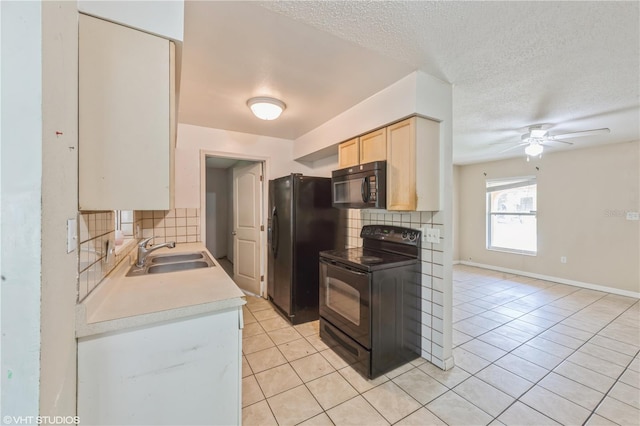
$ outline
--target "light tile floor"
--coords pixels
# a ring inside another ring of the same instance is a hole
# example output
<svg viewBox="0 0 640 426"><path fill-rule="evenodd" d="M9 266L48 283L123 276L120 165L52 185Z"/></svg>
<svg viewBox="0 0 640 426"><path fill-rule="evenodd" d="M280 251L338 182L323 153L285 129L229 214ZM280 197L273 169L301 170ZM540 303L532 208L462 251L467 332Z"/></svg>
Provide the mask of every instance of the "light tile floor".
<svg viewBox="0 0 640 426"><path fill-rule="evenodd" d="M364 379L328 348L318 337L318 321L291 327L263 298L247 297L243 343L243 424L248 425L445 425L542 425L553 424L576 425L640 425L640 304L637 299L509 274L458 265L454 267L453 332L455 367L446 373L421 358L372 381Z"/></svg>

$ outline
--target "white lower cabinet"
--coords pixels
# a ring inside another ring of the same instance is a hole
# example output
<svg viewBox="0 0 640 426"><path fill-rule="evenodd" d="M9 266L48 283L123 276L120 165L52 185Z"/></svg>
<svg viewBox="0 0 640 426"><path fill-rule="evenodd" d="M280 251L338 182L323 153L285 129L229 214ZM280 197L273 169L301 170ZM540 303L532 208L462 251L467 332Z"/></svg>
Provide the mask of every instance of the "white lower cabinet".
<svg viewBox="0 0 640 426"><path fill-rule="evenodd" d="M139 425L144 424L165 425L185 424L228 425L241 423L241 377L242 311L240 307L229 310L83 338L78 340L78 415L82 424L101 425Z"/></svg>

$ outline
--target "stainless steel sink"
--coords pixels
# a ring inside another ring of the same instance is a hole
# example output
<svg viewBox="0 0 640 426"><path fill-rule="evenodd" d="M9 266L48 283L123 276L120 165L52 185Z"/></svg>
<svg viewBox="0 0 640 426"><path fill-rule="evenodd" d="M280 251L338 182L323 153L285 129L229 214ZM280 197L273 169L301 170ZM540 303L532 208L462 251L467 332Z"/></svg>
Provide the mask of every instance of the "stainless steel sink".
<svg viewBox="0 0 640 426"><path fill-rule="evenodd" d="M181 271L193 269L211 267L207 262L201 260L199 261L194 261L173 263L169 263L154 265L149 266L146 273L151 274L171 272Z"/></svg>
<svg viewBox="0 0 640 426"><path fill-rule="evenodd" d="M151 274L166 273L184 271L194 269L213 267L216 266L205 251L198 252L171 254L162 254L148 257L142 267L133 265L125 276L139 276Z"/></svg>
<svg viewBox="0 0 640 426"><path fill-rule="evenodd" d="M205 258L206 254L203 252L199 252L195 253L169 254L152 256L149 260L152 265L159 264L182 262L184 261L199 260Z"/></svg>

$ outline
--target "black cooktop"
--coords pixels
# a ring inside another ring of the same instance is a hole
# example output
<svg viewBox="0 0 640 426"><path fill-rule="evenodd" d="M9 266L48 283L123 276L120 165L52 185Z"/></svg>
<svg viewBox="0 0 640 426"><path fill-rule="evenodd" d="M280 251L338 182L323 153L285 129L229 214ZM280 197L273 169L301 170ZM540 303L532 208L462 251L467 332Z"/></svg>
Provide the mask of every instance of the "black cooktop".
<svg viewBox="0 0 640 426"><path fill-rule="evenodd" d="M352 248L343 250L330 250L320 252L320 257L338 262L356 268L371 271L412 264L417 262L417 258L409 257L404 255L362 248Z"/></svg>
<svg viewBox="0 0 640 426"><path fill-rule="evenodd" d="M364 247L341 250L330 250L320 252L320 257L363 270L371 271L413 264L419 261L421 232L417 230L387 225L368 225L363 227L360 234L363 239Z"/></svg>

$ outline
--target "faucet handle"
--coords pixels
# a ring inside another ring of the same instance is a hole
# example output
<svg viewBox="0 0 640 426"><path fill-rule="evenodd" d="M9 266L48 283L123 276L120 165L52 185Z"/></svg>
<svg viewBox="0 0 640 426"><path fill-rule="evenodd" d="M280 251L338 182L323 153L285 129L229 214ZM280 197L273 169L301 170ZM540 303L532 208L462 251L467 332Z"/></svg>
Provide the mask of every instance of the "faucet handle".
<svg viewBox="0 0 640 426"><path fill-rule="evenodd" d="M146 247L147 243L153 239L154 239L154 237L150 237L145 239L144 239L140 242L139 242L138 246L144 248Z"/></svg>

